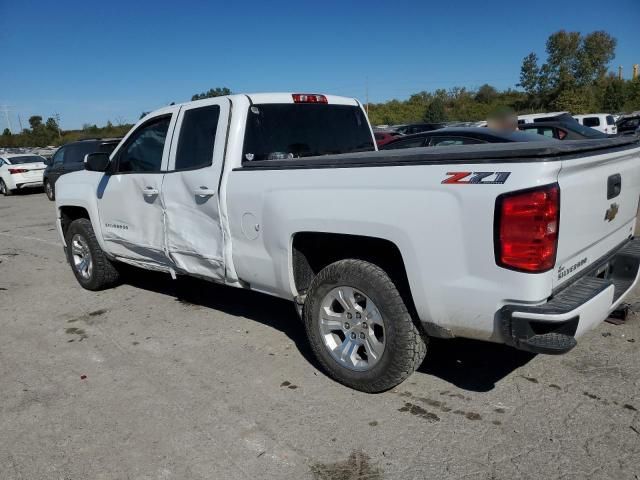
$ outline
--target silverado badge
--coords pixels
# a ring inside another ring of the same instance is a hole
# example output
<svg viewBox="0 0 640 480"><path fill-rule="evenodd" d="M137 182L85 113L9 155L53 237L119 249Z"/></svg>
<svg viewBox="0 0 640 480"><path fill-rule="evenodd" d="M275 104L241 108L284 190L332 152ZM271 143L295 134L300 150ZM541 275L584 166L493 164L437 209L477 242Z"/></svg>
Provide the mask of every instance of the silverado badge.
<svg viewBox="0 0 640 480"><path fill-rule="evenodd" d="M609 222L610 222L615 218L617 214L619 209L619 205L616 203L612 203L610 207L605 213L604 221L605 220Z"/></svg>

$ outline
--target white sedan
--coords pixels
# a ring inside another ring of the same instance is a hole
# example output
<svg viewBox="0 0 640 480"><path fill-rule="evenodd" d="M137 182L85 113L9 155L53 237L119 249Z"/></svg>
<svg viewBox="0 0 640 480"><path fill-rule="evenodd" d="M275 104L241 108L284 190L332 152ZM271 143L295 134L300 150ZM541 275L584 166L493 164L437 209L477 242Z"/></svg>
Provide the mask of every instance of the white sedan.
<svg viewBox="0 0 640 480"><path fill-rule="evenodd" d="M36 187L42 187L43 183L43 173L46 165L45 158L38 155L26 154L5 154L0 157L0 192L6 196L10 195L15 191L25 188Z"/></svg>

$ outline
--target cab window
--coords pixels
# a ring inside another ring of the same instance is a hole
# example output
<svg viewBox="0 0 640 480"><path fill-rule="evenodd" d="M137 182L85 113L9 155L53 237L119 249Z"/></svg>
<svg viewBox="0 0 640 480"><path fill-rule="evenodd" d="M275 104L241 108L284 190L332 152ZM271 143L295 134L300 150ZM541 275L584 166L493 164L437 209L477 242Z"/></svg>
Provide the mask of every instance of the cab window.
<svg viewBox="0 0 640 480"><path fill-rule="evenodd" d="M212 165L213 159L213 153L220 112L220 108L217 104L209 106L187 110L184 114L178 144L175 162L175 170L203 168Z"/></svg>
<svg viewBox="0 0 640 480"><path fill-rule="evenodd" d="M584 126L589 127L595 127L600 126L600 121L599 117L585 117L582 122Z"/></svg>
<svg viewBox="0 0 640 480"><path fill-rule="evenodd" d="M167 116L153 120L139 128L128 140L126 144L118 154L118 162L117 173L133 173L160 172L161 170L164 146L171 116Z"/></svg>

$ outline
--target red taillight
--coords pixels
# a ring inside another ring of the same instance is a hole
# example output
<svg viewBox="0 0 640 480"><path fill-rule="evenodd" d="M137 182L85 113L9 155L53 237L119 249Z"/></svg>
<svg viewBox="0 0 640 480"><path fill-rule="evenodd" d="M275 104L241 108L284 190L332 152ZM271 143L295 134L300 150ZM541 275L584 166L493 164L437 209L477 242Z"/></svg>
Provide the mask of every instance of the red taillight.
<svg viewBox="0 0 640 480"><path fill-rule="evenodd" d="M559 211L560 191L557 183L544 187L501 195L496 202L495 233L494 237L496 261L498 265L507 268L527 272L538 273L548 271L554 267L556 257L559 222Z"/></svg>
<svg viewBox="0 0 640 480"><path fill-rule="evenodd" d="M16 174L25 173L29 171L29 170L21 168L9 168L8 170L10 174Z"/></svg>
<svg viewBox="0 0 640 480"><path fill-rule="evenodd" d="M294 103L329 103L325 95L313 94L292 94L293 99Z"/></svg>

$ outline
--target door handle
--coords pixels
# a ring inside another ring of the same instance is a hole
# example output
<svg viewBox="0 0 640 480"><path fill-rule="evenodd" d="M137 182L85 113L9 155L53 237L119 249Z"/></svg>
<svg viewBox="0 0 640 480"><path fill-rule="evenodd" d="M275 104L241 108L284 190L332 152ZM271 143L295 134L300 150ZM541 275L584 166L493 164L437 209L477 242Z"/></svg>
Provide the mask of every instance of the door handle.
<svg viewBox="0 0 640 480"><path fill-rule="evenodd" d="M143 189L143 195L146 196L158 195L159 192L158 189L148 186Z"/></svg>
<svg viewBox="0 0 640 480"><path fill-rule="evenodd" d="M215 195L216 191L208 188L205 186L198 187L200 188L194 190L195 195L199 197L210 197Z"/></svg>
<svg viewBox="0 0 640 480"><path fill-rule="evenodd" d="M618 196L621 192L621 174L615 174L608 177L607 184L607 199L609 200Z"/></svg>

